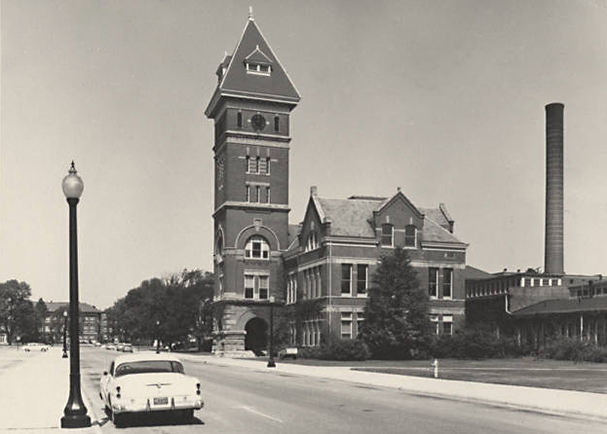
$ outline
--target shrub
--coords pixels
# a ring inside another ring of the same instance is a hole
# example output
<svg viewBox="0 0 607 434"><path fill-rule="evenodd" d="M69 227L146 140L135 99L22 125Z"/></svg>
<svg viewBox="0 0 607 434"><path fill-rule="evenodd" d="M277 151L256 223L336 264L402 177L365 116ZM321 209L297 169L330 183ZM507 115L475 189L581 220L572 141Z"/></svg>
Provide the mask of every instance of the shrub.
<svg viewBox="0 0 607 434"><path fill-rule="evenodd" d="M494 332L484 327L468 328L451 336L441 336L434 340L431 349L432 357L441 358L477 359L490 358L500 358L520 355L520 351L514 340L509 338L497 338Z"/></svg>
<svg viewBox="0 0 607 434"><path fill-rule="evenodd" d="M360 361L367 360L370 356L370 352L367 346L363 341L356 339L343 339L341 340L336 340L321 348L320 357L325 360L352 361Z"/></svg>
<svg viewBox="0 0 607 434"><path fill-rule="evenodd" d="M568 360L578 362L586 361L593 362L598 362L602 363L607 362L607 348L603 347L598 347L588 342L583 342L578 339L561 339L552 341L538 352L537 357L558 360Z"/></svg>
<svg viewBox="0 0 607 434"><path fill-rule="evenodd" d="M318 347L305 347L300 350L300 354L302 358L318 359L323 360L350 361L360 361L367 360L370 356L370 352L367 346L363 341L356 339L343 339L341 340L336 340Z"/></svg>

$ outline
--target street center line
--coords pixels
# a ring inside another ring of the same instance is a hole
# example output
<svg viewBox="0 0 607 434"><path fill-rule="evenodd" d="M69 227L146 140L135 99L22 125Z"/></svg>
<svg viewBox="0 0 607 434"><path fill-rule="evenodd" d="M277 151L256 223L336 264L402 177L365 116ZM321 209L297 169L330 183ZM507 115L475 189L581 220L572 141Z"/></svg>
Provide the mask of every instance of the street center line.
<svg viewBox="0 0 607 434"><path fill-rule="evenodd" d="M282 420L275 418L260 412L250 407L246 406L240 406L240 408L244 409L252 413L266 418L280 423L284 423Z"/></svg>

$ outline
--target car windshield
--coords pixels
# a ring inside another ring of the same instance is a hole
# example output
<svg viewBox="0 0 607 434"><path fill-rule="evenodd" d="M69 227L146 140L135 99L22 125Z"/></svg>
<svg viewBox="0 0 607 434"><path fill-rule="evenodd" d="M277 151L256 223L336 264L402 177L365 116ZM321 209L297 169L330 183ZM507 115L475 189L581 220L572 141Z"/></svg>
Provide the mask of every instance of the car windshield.
<svg viewBox="0 0 607 434"><path fill-rule="evenodd" d="M184 374L184 370L183 366L180 362L165 360L155 360L153 361L139 361L122 363L116 368L115 373L116 377L133 374L146 373L169 372Z"/></svg>

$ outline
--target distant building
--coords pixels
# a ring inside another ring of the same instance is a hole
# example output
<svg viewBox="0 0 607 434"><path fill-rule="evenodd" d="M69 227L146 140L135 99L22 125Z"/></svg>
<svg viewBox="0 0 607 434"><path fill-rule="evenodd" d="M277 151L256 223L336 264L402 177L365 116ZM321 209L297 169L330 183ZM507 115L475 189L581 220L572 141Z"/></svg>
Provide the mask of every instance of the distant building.
<svg viewBox="0 0 607 434"><path fill-rule="evenodd" d="M87 342L100 341L102 337L101 328L101 324L102 312L94 306L81 302L79 305L79 327L80 341ZM69 302L51 302L46 303L48 313L44 323L44 334L50 336L53 342L61 342L63 338L63 331L64 323L63 312L67 311L69 316Z"/></svg>

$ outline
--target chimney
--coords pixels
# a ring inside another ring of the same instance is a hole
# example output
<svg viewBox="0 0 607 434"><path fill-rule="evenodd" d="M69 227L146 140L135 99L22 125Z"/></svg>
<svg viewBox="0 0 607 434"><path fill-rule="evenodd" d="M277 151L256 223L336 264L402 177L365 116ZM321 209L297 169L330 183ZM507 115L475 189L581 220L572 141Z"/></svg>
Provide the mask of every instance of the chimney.
<svg viewBox="0 0 607 434"><path fill-rule="evenodd" d="M546 114L546 193L545 224L545 260L544 273L549 274L564 274L564 183L563 179L564 131L564 105L560 103L552 103L545 106Z"/></svg>

